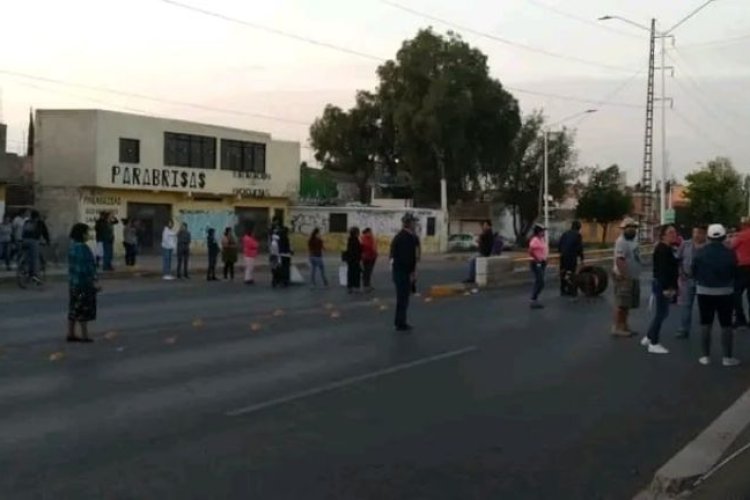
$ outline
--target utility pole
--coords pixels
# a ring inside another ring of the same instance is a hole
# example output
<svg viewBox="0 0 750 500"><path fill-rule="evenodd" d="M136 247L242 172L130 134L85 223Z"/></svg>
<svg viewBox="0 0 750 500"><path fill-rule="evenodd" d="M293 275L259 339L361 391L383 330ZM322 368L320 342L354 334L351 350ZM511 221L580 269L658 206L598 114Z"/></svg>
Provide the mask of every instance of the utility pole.
<svg viewBox="0 0 750 500"><path fill-rule="evenodd" d="M654 92L655 52L656 20L652 18L650 32L650 44L648 74L646 110L646 118L644 148L644 156L641 186L644 220L640 227L640 240L645 241L650 240L653 235L650 223L652 215L653 189L653 138Z"/></svg>

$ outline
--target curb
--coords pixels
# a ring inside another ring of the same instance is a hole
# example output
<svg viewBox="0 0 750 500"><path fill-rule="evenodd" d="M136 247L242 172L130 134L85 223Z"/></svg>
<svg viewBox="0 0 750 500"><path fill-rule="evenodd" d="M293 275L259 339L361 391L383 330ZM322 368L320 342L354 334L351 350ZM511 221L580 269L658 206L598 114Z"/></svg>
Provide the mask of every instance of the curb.
<svg viewBox="0 0 750 500"><path fill-rule="evenodd" d="M674 498L681 498L694 485L695 481L711 471L721 460L744 430L750 425L750 390L748 390L704 430L657 471L648 490L642 492L635 498L640 500Z"/></svg>

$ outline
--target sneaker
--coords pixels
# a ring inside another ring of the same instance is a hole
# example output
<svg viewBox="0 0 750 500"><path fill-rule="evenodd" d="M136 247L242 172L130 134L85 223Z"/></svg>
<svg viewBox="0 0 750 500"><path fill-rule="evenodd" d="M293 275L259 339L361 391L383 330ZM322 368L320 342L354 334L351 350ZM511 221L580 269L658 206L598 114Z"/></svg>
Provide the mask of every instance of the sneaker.
<svg viewBox="0 0 750 500"><path fill-rule="evenodd" d="M711 361L709 357L705 356L704 356L699 359L699 363L704 366L707 366L711 364Z"/></svg>
<svg viewBox="0 0 750 500"><path fill-rule="evenodd" d="M397 332L407 333L412 331L413 329L414 328L410 325L406 324L404 325L400 325L395 328Z"/></svg>
<svg viewBox="0 0 750 500"><path fill-rule="evenodd" d="M665 347L660 344L650 344L648 347L648 352L651 354L668 354L669 352Z"/></svg>
<svg viewBox="0 0 750 500"><path fill-rule="evenodd" d="M647 336L644 336L641 340L640 342L641 346L645 347L649 347L651 345L650 341Z"/></svg>
<svg viewBox="0 0 750 500"><path fill-rule="evenodd" d="M730 358L724 357L722 363L723 367L732 367L737 366L741 363L738 359L734 358Z"/></svg>
<svg viewBox="0 0 750 500"><path fill-rule="evenodd" d="M175 277L170 275L165 275L164 277L163 275L163 280L167 281L171 281L175 280Z"/></svg>

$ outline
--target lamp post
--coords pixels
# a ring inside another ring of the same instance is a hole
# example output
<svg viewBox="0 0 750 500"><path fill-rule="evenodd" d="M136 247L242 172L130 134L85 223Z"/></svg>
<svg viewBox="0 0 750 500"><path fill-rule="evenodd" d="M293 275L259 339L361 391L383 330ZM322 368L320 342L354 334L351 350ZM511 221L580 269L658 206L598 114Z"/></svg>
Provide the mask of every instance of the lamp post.
<svg viewBox="0 0 750 500"><path fill-rule="evenodd" d="M562 119L545 127L543 134L544 154L543 186L544 198L544 223L545 229L549 230L549 153L548 149L549 136L553 127L557 126L569 121L587 114L595 113L598 109L587 109L587 110L580 112ZM549 246L549 238L547 237L547 243Z"/></svg>

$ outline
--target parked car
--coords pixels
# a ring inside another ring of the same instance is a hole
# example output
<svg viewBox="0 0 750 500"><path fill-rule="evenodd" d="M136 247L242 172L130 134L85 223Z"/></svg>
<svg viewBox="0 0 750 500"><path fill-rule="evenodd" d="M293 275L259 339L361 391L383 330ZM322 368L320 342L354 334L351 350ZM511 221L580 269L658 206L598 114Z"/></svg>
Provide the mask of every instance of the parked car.
<svg viewBox="0 0 750 500"><path fill-rule="evenodd" d="M451 235L449 238L448 245L449 251L476 251L478 248L478 243L476 238L474 235L465 233Z"/></svg>

